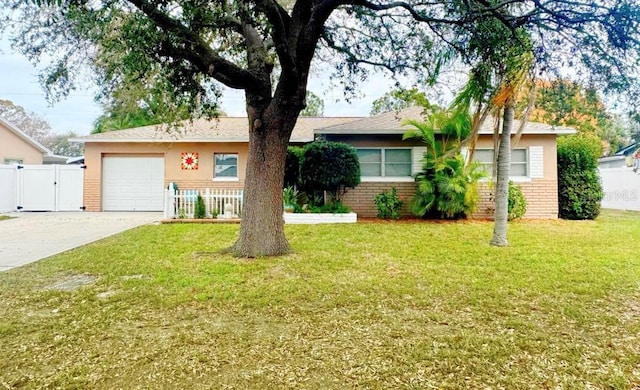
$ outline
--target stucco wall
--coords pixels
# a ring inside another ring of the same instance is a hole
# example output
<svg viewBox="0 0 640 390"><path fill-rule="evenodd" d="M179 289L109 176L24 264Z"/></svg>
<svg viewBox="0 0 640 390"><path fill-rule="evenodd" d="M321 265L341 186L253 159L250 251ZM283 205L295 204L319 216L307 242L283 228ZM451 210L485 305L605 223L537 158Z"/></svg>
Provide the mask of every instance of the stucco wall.
<svg viewBox="0 0 640 390"><path fill-rule="evenodd" d="M27 164L42 164L43 160L43 156L42 152L7 128L0 122L0 164L4 163L5 159L11 159L22 160L22 163Z"/></svg>
<svg viewBox="0 0 640 390"><path fill-rule="evenodd" d="M85 143L85 162L86 166L84 192L85 205L88 211L101 211L101 192L102 158L106 156L165 156L165 162L164 185L174 181L180 189L228 188L243 188L248 150L247 143L112 143ZM238 180L221 182L213 180L214 158L214 153L238 153ZM197 170L181 170L181 152L197 152L199 156L199 165Z"/></svg>

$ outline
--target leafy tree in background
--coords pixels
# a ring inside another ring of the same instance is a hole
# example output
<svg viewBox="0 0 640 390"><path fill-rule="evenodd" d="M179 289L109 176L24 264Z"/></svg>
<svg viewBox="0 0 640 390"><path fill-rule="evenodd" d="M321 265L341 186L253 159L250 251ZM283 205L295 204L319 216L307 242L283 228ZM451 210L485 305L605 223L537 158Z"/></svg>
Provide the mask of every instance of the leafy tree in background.
<svg viewBox="0 0 640 390"><path fill-rule="evenodd" d="M82 2L70 0L0 0L2 7L8 11L0 24L4 28L19 27L11 33L16 45L35 62L47 54L52 61L41 78L49 96L55 100L73 88L77 66L91 65L105 94L135 80L158 87L172 103L168 108L188 106L193 117L214 115L220 84L245 91L250 141L246 175L244 205L240 234L232 250L242 256L278 255L290 251L284 234L281 193L287 144L306 97L307 83L314 59L327 61L335 71L332 77L343 82L348 94L375 68L386 69L391 77L414 75L417 83L426 83L435 79L444 62L464 57L464 63L474 65L483 61L477 50L465 44L482 29L481 21L489 19L501 23L509 34L520 28L529 30L534 41L536 60L547 69L558 69L571 65L595 71L618 89L637 86L633 68L640 53L639 35L640 7L635 0L576 2L572 0L522 0L499 2L488 0L425 2L383 2L375 0L298 0L285 6L273 0L236 1L144 0ZM574 50L582 55L562 55L565 49Z"/></svg>
<svg viewBox="0 0 640 390"><path fill-rule="evenodd" d="M132 80L112 90L105 92L99 99L105 112L94 123L93 133L98 133L116 130L168 123L188 119L192 116L189 107L185 103L176 104L166 96L166 92L156 84L156 77L151 77L151 84L145 84L140 80ZM214 115L221 114L216 111Z"/></svg>
<svg viewBox="0 0 640 390"><path fill-rule="evenodd" d="M65 133L51 134L44 139L41 143L47 147L53 154L62 156L73 157L83 156L84 152L84 145L79 143L73 143L69 142L70 138L78 137L78 134L72 131Z"/></svg>
<svg viewBox="0 0 640 390"><path fill-rule="evenodd" d="M415 88L410 89L396 89L386 93L381 97L373 101L370 115L372 116L386 112L397 111L413 106L419 106L427 108L430 108L431 106L425 93Z"/></svg>
<svg viewBox="0 0 640 390"><path fill-rule="evenodd" d="M54 133L48 121L39 115L33 112L29 112L21 106L15 104L9 100L4 100L0 99L0 116L15 126L48 149L54 154L63 156L74 157L83 155L84 151L83 145L74 143L69 143L68 139L79 136L74 132L70 131L66 133L58 134Z"/></svg>
<svg viewBox="0 0 640 390"><path fill-rule="evenodd" d="M573 127L577 129L580 134L594 135L603 141L606 147L610 152L614 152L627 142L627 126L619 116L609 113L597 90L590 88L586 88L575 82L565 79L555 79L550 81L544 80L536 80L536 91L535 106L530 115L531 120L555 125ZM518 106L518 112L522 113L527 105L527 98L522 98Z"/></svg>
<svg viewBox="0 0 640 390"><path fill-rule="evenodd" d="M305 101L306 107L300 112L300 116L307 117L322 117L324 114L324 101L317 95L311 91L307 91L307 93Z"/></svg>
<svg viewBox="0 0 640 390"><path fill-rule="evenodd" d="M20 105L16 105L12 101L0 99L0 117L6 120L40 143L51 135L52 129L48 121L41 116L33 112L28 111Z"/></svg>

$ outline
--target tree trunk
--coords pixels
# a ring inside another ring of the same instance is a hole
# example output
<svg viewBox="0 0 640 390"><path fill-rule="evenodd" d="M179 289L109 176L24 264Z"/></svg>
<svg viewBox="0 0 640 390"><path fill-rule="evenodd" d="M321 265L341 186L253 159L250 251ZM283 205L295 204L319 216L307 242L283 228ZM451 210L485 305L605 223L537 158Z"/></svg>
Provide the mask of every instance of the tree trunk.
<svg viewBox="0 0 640 390"><path fill-rule="evenodd" d="M282 196L286 153L290 135L298 115L284 115L267 109L262 116L259 111L248 108L250 133L249 150L245 178L243 207L239 237L232 249L235 256L243 257L276 256L286 254L291 250L284 233L283 205Z"/></svg>
<svg viewBox="0 0 640 390"><path fill-rule="evenodd" d="M508 193L511 159L511 135L514 117L514 107L512 99L507 99L504 109L503 120L503 125L498 152L497 163L494 224L493 236L490 243L495 246L508 246L507 235L508 207Z"/></svg>

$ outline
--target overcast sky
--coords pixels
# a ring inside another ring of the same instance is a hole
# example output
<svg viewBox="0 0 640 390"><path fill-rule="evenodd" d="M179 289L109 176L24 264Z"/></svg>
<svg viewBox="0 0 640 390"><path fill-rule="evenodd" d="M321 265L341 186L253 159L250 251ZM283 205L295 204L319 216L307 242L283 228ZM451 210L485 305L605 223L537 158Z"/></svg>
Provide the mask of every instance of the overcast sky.
<svg viewBox="0 0 640 390"><path fill-rule="evenodd" d="M52 105L48 104L37 78L38 70L20 54L12 51L7 40L3 38L0 42L0 99L10 100L26 109L42 116L49 122L55 132L64 132L73 131L81 135L90 133L93 121L102 113L101 107L94 101L95 91L95 86L89 85L80 86L65 99ZM324 100L325 105L324 116L368 116L372 101L378 98L391 89L393 85L389 78L382 75L374 76L366 83L361 86L360 98L353 99L352 103L347 103L340 87L331 87L327 76L322 77L312 77L309 82L309 89L318 95ZM229 116L246 116L243 92L230 90L224 94L222 101L222 108Z"/></svg>

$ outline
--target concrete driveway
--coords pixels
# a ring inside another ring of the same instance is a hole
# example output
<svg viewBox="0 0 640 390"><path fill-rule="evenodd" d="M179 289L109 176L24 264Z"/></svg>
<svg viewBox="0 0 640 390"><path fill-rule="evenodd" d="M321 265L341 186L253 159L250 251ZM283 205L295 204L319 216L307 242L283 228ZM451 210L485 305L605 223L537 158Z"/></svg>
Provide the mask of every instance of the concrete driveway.
<svg viewBox="0 0 640 390"><path fill-rule="evenodd" d="M125 213L121 212L24 212L8 214L17 218L0 221L0 272L42 259L89 243L138 226L162 220L162 213L148 212Z"/></svg>

